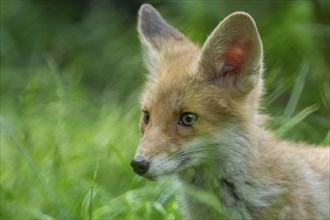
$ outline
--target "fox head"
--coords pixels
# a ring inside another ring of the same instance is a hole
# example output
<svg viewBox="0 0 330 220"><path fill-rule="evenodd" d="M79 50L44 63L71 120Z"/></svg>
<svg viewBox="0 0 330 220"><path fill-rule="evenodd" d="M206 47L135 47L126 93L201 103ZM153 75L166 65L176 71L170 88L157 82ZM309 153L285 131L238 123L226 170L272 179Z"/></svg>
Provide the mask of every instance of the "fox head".
<svg viewBox="0 0 330 220"><path fill-rule="evenodd" d="M176 29L169 25L151 5L145 4L139 9L138 22L138 32L143 47L148 79L141 97L141 108L142 114L140 125L142 137L131 165L136 173L150 179L154 179L158 177L183 171L188 168L202 162L201 150L207 143L197 139L207 136L215 136L219 134L228 126L243 126L256 120L259 99L262 92L262 75L263 65L262 60L263 54L261 41L254 21L251 16L243 12L237 12L230 15L226 18L215 28L202 47L195 45Z"/></svg>

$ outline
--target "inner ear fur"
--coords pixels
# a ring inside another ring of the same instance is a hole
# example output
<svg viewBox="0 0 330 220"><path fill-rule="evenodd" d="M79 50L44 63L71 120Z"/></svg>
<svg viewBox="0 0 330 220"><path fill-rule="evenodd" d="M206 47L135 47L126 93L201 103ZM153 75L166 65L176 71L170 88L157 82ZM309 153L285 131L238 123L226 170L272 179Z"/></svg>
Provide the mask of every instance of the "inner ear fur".
<svg viewBox="0 0 330 220"><path fill-rule="evenodd" d="M221 22L213 31L204 44L200 57L200 62L198 72L202 77L215 82L221 85L233 88L234 87L243 93L249 93L256 85L261 76L262 66L262 55L263 57L262 45L258 31L253 18L248 14L244 12L237 12L230 15Z"/></svg>

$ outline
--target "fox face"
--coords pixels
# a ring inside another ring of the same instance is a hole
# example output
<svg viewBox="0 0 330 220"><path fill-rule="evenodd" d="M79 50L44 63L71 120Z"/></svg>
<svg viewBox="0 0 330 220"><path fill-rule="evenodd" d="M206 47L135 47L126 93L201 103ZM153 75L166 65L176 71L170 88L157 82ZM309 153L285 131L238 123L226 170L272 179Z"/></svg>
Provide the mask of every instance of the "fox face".
<svg viewBox="0 0 330 220"><path fill-rule="evenodd" d="M258 109L259 98L262 92L262 44L254 21L248 14L241 12L231 14L220 23L211 34L201 48L190 41L179 31L168 24L152 6L145 4L140 8L138 20L138 28L139 36L143 46L145 61L148 72L148 78L141 97L141 108L142 114L140 122L142 137L131 165L136 173L150 179L154 179L161 176L183 172L188 168L205 162L212 156L208 150L214 148L212 140L222 134L228 127L241 126L254 120L259 120L255 116Z"/></svg>

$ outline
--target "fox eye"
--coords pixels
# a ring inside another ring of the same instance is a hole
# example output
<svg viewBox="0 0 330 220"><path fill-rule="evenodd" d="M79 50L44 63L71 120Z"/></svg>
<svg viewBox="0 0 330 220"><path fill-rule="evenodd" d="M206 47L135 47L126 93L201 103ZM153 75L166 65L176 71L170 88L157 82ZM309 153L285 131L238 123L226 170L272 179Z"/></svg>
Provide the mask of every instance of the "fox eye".
<svg viewBox="0 0 330 220"><path fill-rule="evenodd" d="M188 112L183 112L185 113L182 113L180 120L180 122L179 123L186 126L191 126L196 122L198 118L196 114Z"/></svg>
<svg viewBox="0 0 330 220"><path fill-rule="evenodd" d="M149 122L149 112L145 111L143 113L143 120L145 124L148 124Z"/></svg>

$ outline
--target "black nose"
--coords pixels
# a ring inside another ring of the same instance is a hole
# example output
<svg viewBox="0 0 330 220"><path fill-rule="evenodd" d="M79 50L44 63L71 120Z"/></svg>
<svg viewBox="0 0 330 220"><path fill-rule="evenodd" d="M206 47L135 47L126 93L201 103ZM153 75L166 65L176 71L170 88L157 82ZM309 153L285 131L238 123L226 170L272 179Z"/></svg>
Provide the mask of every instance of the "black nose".
<svg viewBox="0 0 330 220"><path fill-rule="evenodd" d="M131 162L130 164L133 168L133 171L139 175L142 175L148 171L150 164L151 163L147 160L143 158L139 157L135 157Z"/></svg>

